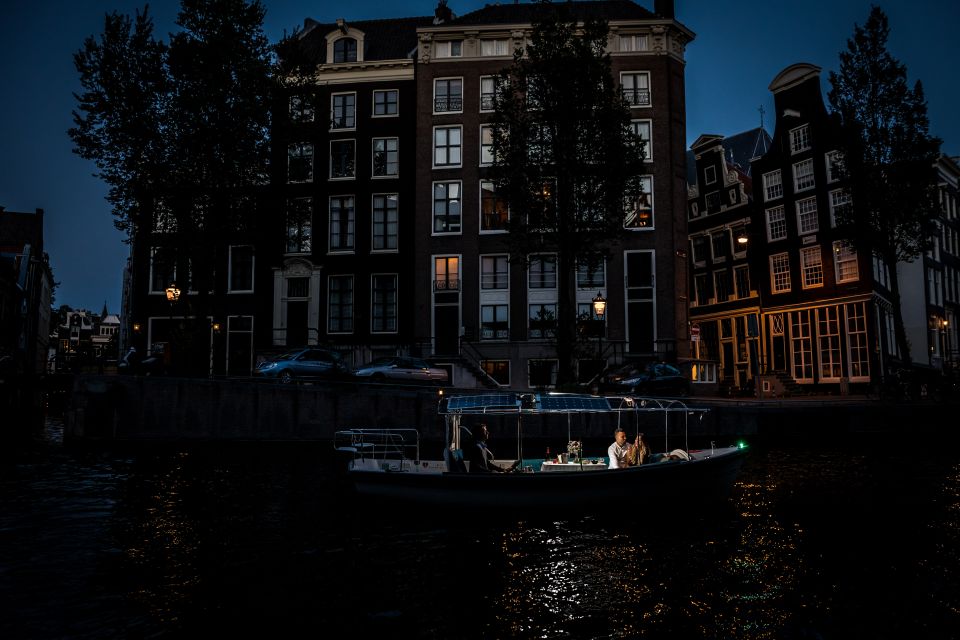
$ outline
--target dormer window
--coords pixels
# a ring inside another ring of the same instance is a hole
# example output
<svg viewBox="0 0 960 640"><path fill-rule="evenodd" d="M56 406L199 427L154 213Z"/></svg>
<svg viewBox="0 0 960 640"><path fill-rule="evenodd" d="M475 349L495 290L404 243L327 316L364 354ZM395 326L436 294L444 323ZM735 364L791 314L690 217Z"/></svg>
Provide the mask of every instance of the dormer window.
<svg viewBox="0 0 960 640"><path fill-rule="evenodd" d="M335 41L333 45L333 62L338 63L357 62L357 42L354 38L344 37Z"/></svg>
<svg viewBox="0 0 960 640"><path fill-rule="evenodd" d="M716 182L716 169L713 165L705 167L705 184L712 184Z"/></svg>

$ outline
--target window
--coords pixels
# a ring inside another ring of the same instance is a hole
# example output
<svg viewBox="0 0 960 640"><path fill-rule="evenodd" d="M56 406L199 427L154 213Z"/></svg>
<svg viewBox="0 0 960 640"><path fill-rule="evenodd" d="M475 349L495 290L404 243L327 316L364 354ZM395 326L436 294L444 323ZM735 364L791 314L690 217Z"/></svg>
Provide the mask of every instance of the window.
<svg viewBox="0 0 960 640"><path fill-rule="evenodd" d="M813 159L808 159L793 165L794 181L794 190L797 192L809 189L815 186L813 163Z"/></svg>
<svg viewBox="0 0 960 640"><path fill-rule="evenodd" d="M782 197L783 193L781 170L777 170L763 174L764 198L767 201Z"/></svg>
<svg viewBox="0 0 960 640"><path fill-rule="evenodd" d="M398 175L398 138L374 138L372 142L373 150L373 158L372 175L375 177L394 177Z"/></svg>
<svg viewBox="0 0 960 640"><path fill-rule="evenodd" d="M644 106L650 106L651 102L650 88L649 81L650 77L648 72L629 72L625 73L621 73L621 88L624 98L631 107Z"/></svg>
<svg viewBox="0 0 960 640"><path fill-rule="evenodd" d="M823 285L823 274L821 252L820 246L801 249L800 252L801 264L803 288L808 288L819 287Z"/></svg>
<svg viewBox="0 0 960 640"><path fill-rule="evenodd" d="M504 290L508 289L508 277L509 273L508 256L504 255L497 255L493 256L481 256L481 290Z"/></svg>
<svg viewBox="0 0 960 640"><path fill-rule="evenodd" d="M375 117L380 116L393 116L398 114L398 90L375 90L373 93L373 114Z"/></svg>
<svg viewBox="0 0 960 640"><path fill-rule="evenodd" d="M531 339L543 339L553 337L556 325L556 304L529 304L528 329L528 337Z"/></svg>
<svg viewBox="0 0 960 640"><path fill-rule="evenodd" d="M151 251L150 274L150 293L165 293L166 288L172 283L176 281L176 266L175 255L172 250L158 247L153 247Z"/></svg>
<svg viewBox="0 0 960 640"><path fill-rule="evenodd" d="M495 76L482 76L480 79L480 111L482 112L495 110L495 106L497 79Z"/></svg>
<svg viewBox="0 0 960 640"><path fill-rule="evenodd" d="M786 252L770 256L771 284L773 293L789 292L791 288L790 272L789 267L789 256Z"/></svg>
<svg viewBox="0 0 960 640"><path fill-rule="evenodd" d="M435 278L434 285L435 291L455 291L459 290L459 258L451 256L443 256L435 258Z"/></svg>
<svg viewBox="0 0 960 640"><path fill-rule="evenodd" d="M355 111L356 103L356 93L344 93L340 94L333 94L331 98L331 130L344 129L353 129L356 125Z"/></svg>
<svg viewBox="0 0 960 640"><path fill-rule="evenodd" d="M552 230L556 222L556 215L554 198L555 186L555 180L547 178L540 184L540 188L532 196L531 208L528 212L528 218L527 223L531 230L544 232Z"/></svg>
<svg viewBox="0 0 960 640"><path fill-rule="evenodd" d="M709 185L716 182L716 167L712 165L705 167L704 176L705 184Z"/></svg>
<svg viewBox="0 0 960 640"><path fill-rule="evenodd" d="M827 182L830 183L840 180L842 176L842 163L843 157L841 151L829 151L825 156Z"/></svg>
<svg viewBox="0 0 960 640"><path fill-rule="evenodd" d="M334 42L334 56L333 63L357 62L357 41L352 38L341 38Z"/></svg>
<svg viewBox="0 0 960 640"><path fill-rule="evenodd" d="M619 50L622 52L633 52L648 51L648 38L647 34L628 34L626 35L621 35L619 39Z"/></svg>
<svg viewBox="0 0 960 640"><path fill-rule="evenodd" d="M462 57L462 40L450 40L448 41L440 41L435 43L435 56L440 58L453 57Z"/></svg>
<svg viewBox="0 0 960 640"><path fill-rule="evenodd" d="M348 333L353 331L353 277L348 275L329 276L328 307L328 333Z"/></svg>
<svg viewBox="0 0 960 640"><path fill-rule="evenodd" d="M398 245L398 194L378 194L373 196L372 203L372 251L392 251L397 249Z"/></svg>
<svg viewBox="0 0 960 640"><path fill-rule="evenodd" d="M294 95L289 98L289 116L291 121L299 123L304 122L313 122L315 114L312 101L309 96L299 95Z"/></svg>
<svg viewBox="0 0 960 640"><path fill-rule="evenodd" d="M704 266L709 250L709 236L705 234L692 237L692 256L695 266Z"/></svg>
<svg viewBox="0 0 960 640"><path fill-rule="evenodd" d="M730 231L726 229L711 232L711 242L712 258L714 263L724 262L731 252L731 236Z"/></svg>
<svg viewBox="0 0 960 640"><path fill-rule="evenodd" d="M697 274L694 279L695 291L695 298L697 305L705 305L709 303L710 293L708 283L707 274Z"/></svg>
<svg viewBox="0 0 960 640"><path fill-rule="evenodd" d="M460 166L462 162L461 156L462 142L462 129L459 125L449 127L436 127L434 130L434 167Z"/></svg>
<svg viewBox="0 0 960 640"><path fill-rule="evenodd" d="M528 362L528 384L530 388L543 388L554 387L556 384L558 364L558 360L552 360L530 359Z"/></svg>
<svg viewBox="0 0 960 640"><path fill-rule="evenodd" d="M354 200L353 196L330 197L329 226L329 248L330 252L345 251L354 251Z"/></svg>
<svg viewBox="0 0 960 640"><path fill-rule="evenodd" d="M510 386L510 362L507 360L481 360L481 367L486 374L499 384L503 386Z"/></svg>
<svg viewBox="0 0 960 640"><path fill-rule="evenodd" d="M628 196L625 201L625 210L624 227L628 229L652 229L654 224L653 207L652 176L640 176L637 181L637 191L635 196Z"/></svg>
<svg viewBox="0 0 960 640"><path fill-rule="evenodd" d="M556 257L552 255L538 255L531 257L528 269L528 281L530 289L555 289L557 285L556 261Z"/></svg>
<svg viewBox="0 0 960 640"><path fill-rule="evenodd" d="M461 233L461 184L458 180L448 182L433 182L433 233Z"/></svg>
<svg viewBox="0 0 960 640"><path fill-rule="evenodd" d="M842 241L835 241L833 245L836 276L836 281L840 283L856 281L859 279L857 254L852 245Z"/></svg>
<svg viewBox="0 0 960 640"><path fill-rule="evenodd" d="M286 253L307 253L311 252L312 228L312 218L313 200L311 197L287 199L286 234Z"/></svg>
<svg viewBox="0 0 960 640"><path fill-rule="evenodd" d="M480 165L487 165L493 164L494 160L494 152L493 125L480 125Z"/></svg>
<svg viewBox="0 0 960 640"><path fill-rule="evenodd" d="M715 191L706 195L705 200L705 211L707 214L712 213L716 213L721 210L720 193Z"/></svg>
<svg viewBox="0 0 960 640"><path fill-rule="evenodd" d="M552 162L553 152L553 138L552 131L547 125L543 124L533 123L530 129L530 136L528 142L528 155L531 161L542 164L548 164Z"/></svg>
<svg viewBox="0 0 960 640"><path fill-rule="evenodd" d="M831 306L817 309L817 316L818 326L817 337L819 348L820 379L824 381L838 381L842 374L840 354L840 334L839 307Z"/></svg>
<svg viewBox="0 0 960 640"><path fill-rule="evenodd" d="M480 231L506 231L509 219L508 206L506 200L500 197L496 194L494 183L490 181L482 181L480 184L481 200L481 212Z"/></svg>
<svg viewBox="0 0 960 640"><path fill-rule="evenodd" d="M509 338L509 328L508 305L504 304L498 304L494 305L481 305L481 331L480 336L482 340L501 340Z"/></svg>
<svg viewBox="0 0 960 640"><path fill-rule="evenodd" d="M816 201L816 197L810 197L796 202L798 233L802 235L818 231L819 228Z"/></svg>
<svg viewBox="0 0 960 640"><path fill-rule="evenodd" d="M773 241L783 239L787 237L787 229L783 205L766 210L767 234L768 241Z"/></svg>
<svg viewBox="0 0 960 640"><path fill-rule="evenodd" d="M749 267L746 265L742 265L734 268L734 274L735 294L738 299L750 297L750 288Z"/></svg>
<svg viewBox="0 0 960 640"><path fill-rule="evenodd" d="M461 112L463 107L462 96L462 78L451 78L449 79L436 79L434 82L434 113L447 112Z"/></svg>
<svg viewBox="0 0 960 640"><path fill-rule="evenodd" d="M577 265L577 288L589 290L602 289L605 285L605 263L601 256L596 260L579 259Z"/></svg>
<svg viewBox="0 0 960 640"><path fill-rule="evenodd" d="M849 193L843 189L838 189L829 192L830 207L831 225L835 227L839 218L841 222L849 224L852 212L852 200Z"/></svg>
<svg viewBox="0 0 960 640"><path fill-rule="evenodd" d="M812 345L810 311L803 310L789 314L791 330L792 374L795 380L799 382L813 382Z"/></svg>
<svg viewBox="0 0 960 640"><path fill-rule="evenodd" d="M371 307L371 333L395 333L397 329L397 274L373 274L371 278L371 290L372 294Z"/></svg>
<svg viewBox="0 0 960 640"><path fill-rule="evenodd" d="M730 274L728 270L724 269L722 270L714 271L714 291L716 302L725 302L730 296Z"/></svg>
<svg viewBox="0 0 960 640"><path fill-rule="evenodd" d="M645 144L643 146L643 160L649 162L653 160L652 147L652 120L632 120L631 125L633 133L639 137Z"/></svg>
<svg viewBox="0 0 960 640"><path fill-rule="evenodd" d="M803 125L803 126L790 130L789 135L790 135L791 153L794 154L804 151L810 148L810 134L808 125Z"/></svg>
<svg viewBox="0 0 960 640"><path fill-rule="evenodd" d="M330 143L331 156L330 167L330 179L355 178L355 140L337 140Z"/></svg>
<svg viewBox="0 0 960 640"><path fill-rule="evenodd" d="M867 336L865 305L861 303L845 304L846 312L849 374L852 381L854 378L869 379L869 350Z"/></svg>
<svg viewBox="0 0 960 640"><path fill-rule="evenodd" d="M228 274L229 287L228 291L232 293L241 292L252 292L254 286L253 282L254 264L254 251L252 246L246 245L241 246L230 246L229 251L229 276Z"/></svg>
<svg viewBox="0 0 960 640"><path fill-rule="evenodd" d="M314 152L314 146L310 143L296 143L288 145L288 183L311 182L313 179L313 172L314 164L313 160Z"/></svg>
<svg viewBox="0 0 960 640"><path fill-rule="evenodd" d="M480 39L480 55L485 57L488 56L504 56L509 55L508 48L508 39Z"/></svg>

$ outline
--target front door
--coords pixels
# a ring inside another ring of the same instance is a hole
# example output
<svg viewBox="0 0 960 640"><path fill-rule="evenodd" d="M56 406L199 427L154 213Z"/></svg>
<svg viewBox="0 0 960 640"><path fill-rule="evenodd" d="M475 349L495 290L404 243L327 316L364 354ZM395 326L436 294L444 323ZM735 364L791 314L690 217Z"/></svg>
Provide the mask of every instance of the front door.
<svg viewBox="0 0 960 640"><path fill-rule="evenodd" d="M459 351L460 321L459 314L459 306L449 305L435 307L434 315L435 339L434 354L457 355Z"/></svg>

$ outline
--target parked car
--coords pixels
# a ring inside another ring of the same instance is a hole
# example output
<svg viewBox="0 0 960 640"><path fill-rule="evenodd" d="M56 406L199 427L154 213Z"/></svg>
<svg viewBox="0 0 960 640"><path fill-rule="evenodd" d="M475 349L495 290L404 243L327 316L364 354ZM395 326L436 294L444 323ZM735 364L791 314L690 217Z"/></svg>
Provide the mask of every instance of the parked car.
<svg viewBox="0 0 960 640"><path fill-rule="evenodd" d="M278 356L260 363L254 372L257 377L274 378L281 383L289 383L296 379L346 379L350 377L349 367L344 363L341 355L337 352L330 349L311 347L307 347Z"/></svg>
<svg viewBox="0 0 960 640"><path fill-rule="evenodd" d="M404 357L381 357L356 369L354 375L358 378L364 378L375 381L393 380L411 382L424 382L438 384L446 383L448 379L448 372L444 369L432 366L426 361L418 358Z"/></svg>
<svg viewBox="0 0 960 640"><path fill-rule="evenodd" d="M632 393L640 395L661 396L687 396L690 392L690 380L680 369L673 365L664 363L654 362L645 364L629 363L618 368L605 375L602 384L606 390L622 393Z"/></svg>

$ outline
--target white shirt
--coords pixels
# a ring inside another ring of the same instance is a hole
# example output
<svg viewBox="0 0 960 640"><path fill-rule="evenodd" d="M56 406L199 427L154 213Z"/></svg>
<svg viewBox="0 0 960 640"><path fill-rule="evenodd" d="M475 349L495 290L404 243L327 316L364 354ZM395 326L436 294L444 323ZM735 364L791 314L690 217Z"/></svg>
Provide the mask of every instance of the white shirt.
<svg viewBox="0 0 960 640"><path fill-rule="evenodd" d="M613 469L626 468L628 465L626 459L631 446L627 442L622 446L615 442L608 447L608 453L609 463L608 468Z"/></svg>

